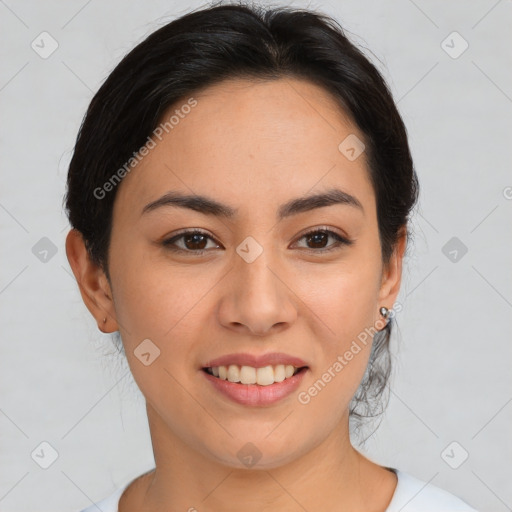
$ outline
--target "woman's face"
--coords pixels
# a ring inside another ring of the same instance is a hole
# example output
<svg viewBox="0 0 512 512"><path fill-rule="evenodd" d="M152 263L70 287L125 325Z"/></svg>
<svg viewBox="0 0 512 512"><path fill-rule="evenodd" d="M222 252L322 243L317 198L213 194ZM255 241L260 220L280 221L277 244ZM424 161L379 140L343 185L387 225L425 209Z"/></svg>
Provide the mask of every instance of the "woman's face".
<svg viewBox="0 0 512 512"><path fill-rule="evenodd" d="M193 95L197 103L193 108L180 110L179 120L156 144L118 187L114 208L109 261L112 294L110 330L119 329L133 376L145 397L153 426L168 438L177 439L210 460L241 468L246 462L243 455L258 455L260 467L273 467L291 461L348 427L348 406L364 374L371 348L371 328L382 328L378 307L392 307L398 293L402 254L394 255L388 270L382 266L374 193L369 178L365 154L355 137L363 141L363 134L346 118L326 91L305 81L285 79L270 82L228 81ZM238 394L237 401L220 391L203 369L214 359L235 354L258 356L277 353L301 359L307 367L290 391L287 381L263 387L263 402L254 401L257 394ZM206 206L200 211L164 201L144 209L167 194L202 195L230 210L228 216ZM308 197L337 190L354 198L351 202L304 202ZM202 235L178 237L184 231L200 230ZM353 242L342 244L325 229ZM289 393L277 400L279 390Z"/></svg>

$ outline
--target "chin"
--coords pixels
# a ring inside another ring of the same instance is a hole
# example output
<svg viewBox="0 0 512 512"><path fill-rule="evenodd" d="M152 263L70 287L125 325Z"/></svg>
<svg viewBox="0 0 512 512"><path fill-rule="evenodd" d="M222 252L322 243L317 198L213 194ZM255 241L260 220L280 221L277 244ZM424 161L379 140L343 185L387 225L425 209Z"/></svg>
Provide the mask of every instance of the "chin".
<svg viewBox="0 0 512 512"><path fill-rule="evenodd" d="M268 470L278 468L293 462L302 455L296 451L296 447L301 446L304 450L304 443L294 442L292 446L288 446L288 443L284 443L281 437L271 440L265 437L268 434L260 434L260 436L254 436L251 442L249 435L243 439L229 439L229 445L224 444L215 446L222 451L212 450L211 453L216 461L232 469L255 470Z"/></svg>

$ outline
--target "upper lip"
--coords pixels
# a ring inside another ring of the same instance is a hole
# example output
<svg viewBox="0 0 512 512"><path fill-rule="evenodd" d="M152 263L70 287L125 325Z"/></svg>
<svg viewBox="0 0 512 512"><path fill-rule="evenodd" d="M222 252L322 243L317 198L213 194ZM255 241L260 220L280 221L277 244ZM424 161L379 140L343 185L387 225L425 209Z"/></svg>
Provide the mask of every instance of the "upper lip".
<svg viewBox="0 0 512 512"><path fill-rule="evenodd" d="M246 353L232 353L207 361L203 366L203 368L207 368L223 366L227 366L234 364L241 366L248 366L258 368L273 365L283 364L284 365L292 365L300 368L308 365L301 359L284 353L269 353L261 355L257 355Z"/></svg>

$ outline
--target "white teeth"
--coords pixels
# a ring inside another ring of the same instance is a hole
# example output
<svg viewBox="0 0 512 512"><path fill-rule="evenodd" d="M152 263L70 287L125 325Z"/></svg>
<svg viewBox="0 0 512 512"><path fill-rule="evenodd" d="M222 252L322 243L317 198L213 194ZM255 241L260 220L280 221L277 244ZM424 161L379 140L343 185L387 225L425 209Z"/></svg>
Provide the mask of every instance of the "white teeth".
<svg viewBox="0 0 512 512"><path fill-rule="evenodd" d="M231 382L235 382L235 383L240 381L240 373L237 365L230 365L227 370L227 380Z"/></svg>
<svg viewBox="0 0 512 512"><path fill-rule="evenodd" d="M274 383L274 371L272 366L265 366L267 367L258 368L256 372L257 380L257 384L266 386Z"/></svg>
<svg viewBox="0 0 512 512"><path fill-rule="evenodd" d="M257 382L257 372L255 368L247 366L242 366L240 370L239 379L239 381L243 384L256 384Z"/></svg>
<svg viewBox="0 0 512 512"><path fill-rule="evenodd" d="M239 382L243 384L257 384L263 386L270 385L277 382L278 383L294 375L299 369L291 365L286 365L280 364L274 366L270 365L260 368L256 368L248 366L240 366L232 364L228 366L222 366L209 368L209 373L223 380L227 380L234 383Z"/></svg>
<svg viewBox="0 0 512 512"><path fill-rule="evenodd" d="M282 382L286 377L285 365L276 365L274 368L274 381L277 382ZM293 366L291 367L295 369Z"/></svg>

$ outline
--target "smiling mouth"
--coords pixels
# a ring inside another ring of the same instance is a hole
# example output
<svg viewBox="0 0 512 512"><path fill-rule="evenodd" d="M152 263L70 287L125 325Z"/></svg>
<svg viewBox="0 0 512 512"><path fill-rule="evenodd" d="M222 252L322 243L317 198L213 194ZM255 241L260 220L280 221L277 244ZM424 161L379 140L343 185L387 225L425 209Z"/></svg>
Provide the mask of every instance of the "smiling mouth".
<svg viewBox="0 0 512 512"><path fill-rule="evenodd" d="M241 366L233 364L228 366L208 367L201 369L210 375L222 380L226 380L230 382L248 385L255 384L262 386L267 386L276 383L280 383L287 379L308 368L307 366L300 367L296 367L292 365L270 365L259 368L248 366Z"/></svg>

